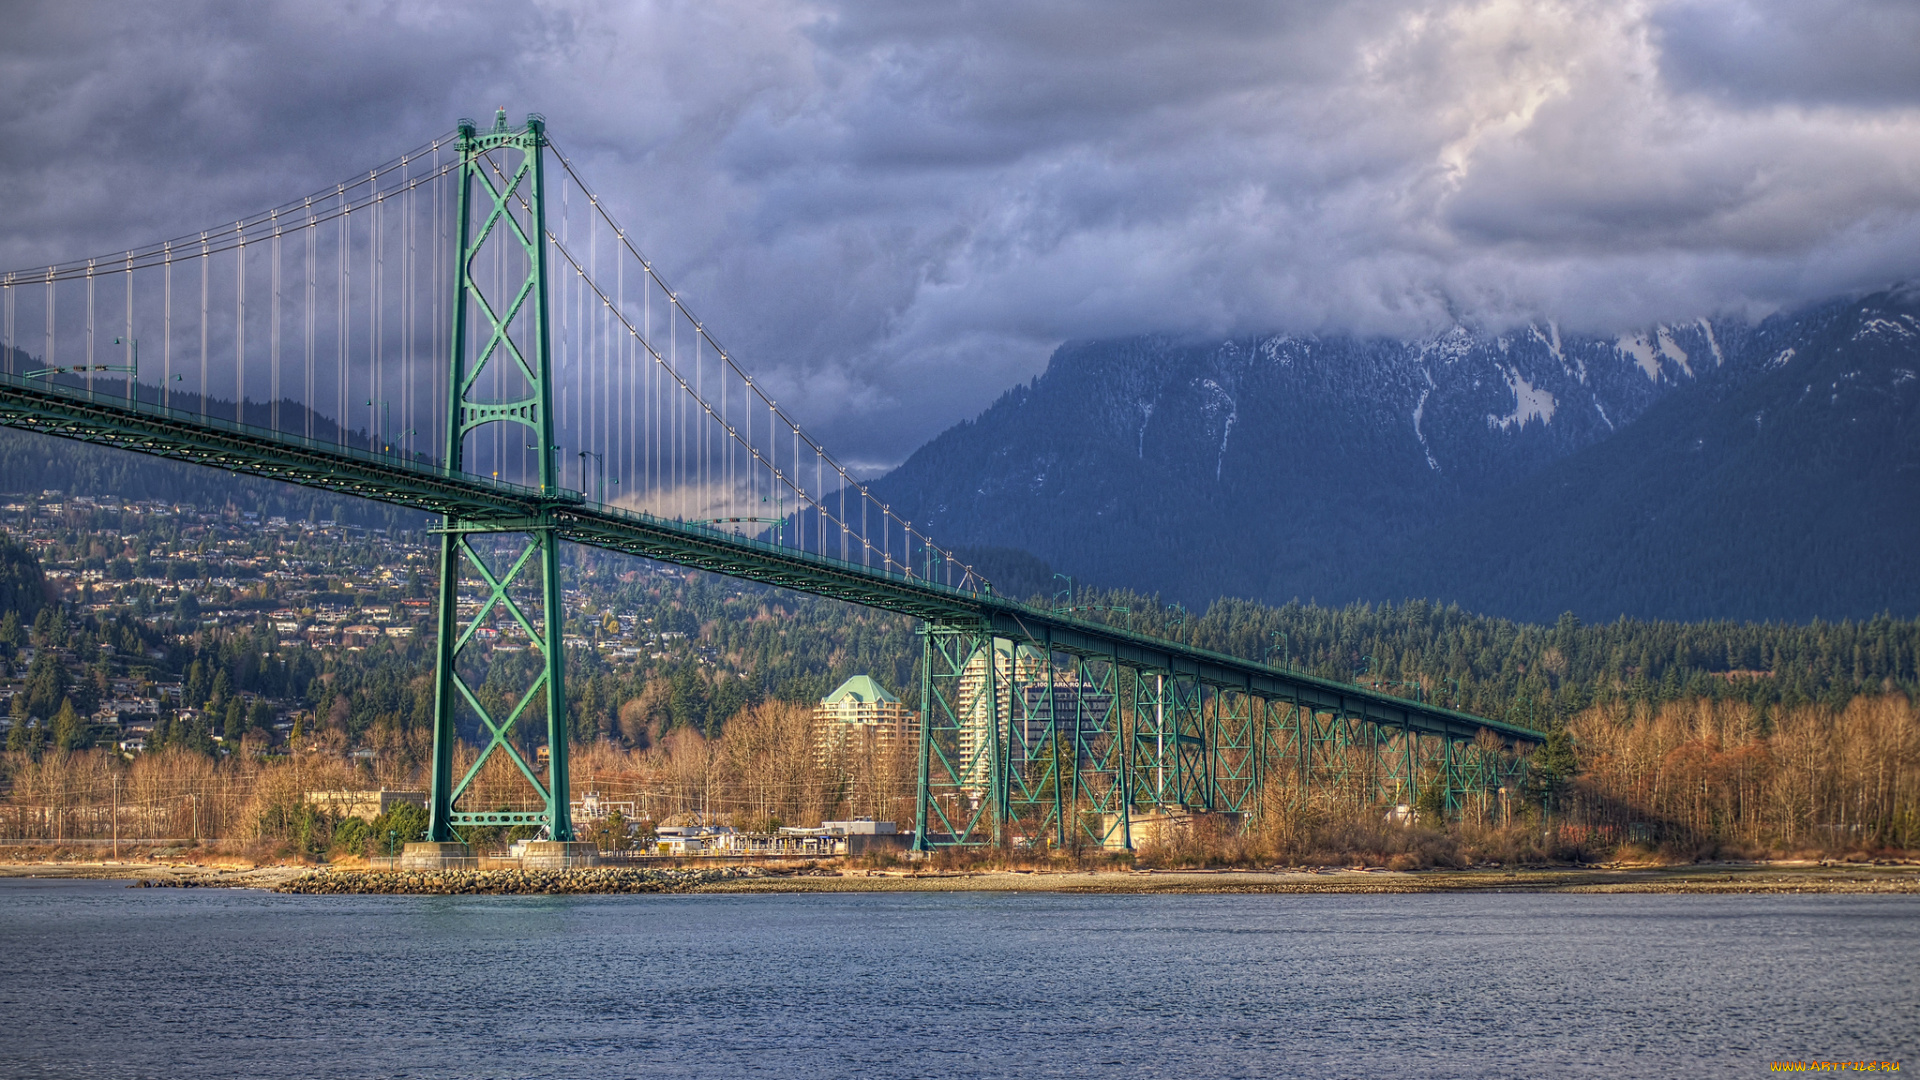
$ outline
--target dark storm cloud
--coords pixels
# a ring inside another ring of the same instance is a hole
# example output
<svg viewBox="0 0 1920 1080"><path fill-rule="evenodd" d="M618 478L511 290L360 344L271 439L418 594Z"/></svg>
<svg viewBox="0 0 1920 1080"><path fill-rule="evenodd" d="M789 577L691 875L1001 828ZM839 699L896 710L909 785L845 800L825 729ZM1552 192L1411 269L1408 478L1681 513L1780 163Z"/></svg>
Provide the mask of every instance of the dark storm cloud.
<svg viewBox="0 0 1920 1080"><path fill-rule="evenodd" d="M1910 108L1920 102L1920 4L1904 0L1691 0L1658 12L1654 19L1663 49L1662 73L1678 87L1722 94L1743 102Z"/></svg>
<svg viewBox="0 0 1920 1080"><path fill-rule="evenodd" d="M571 3L19 5L1 42L0 195L9 207L0 263L17 267L198 229L342 179L495 106L546 112L556 138L701 315L792 409L853 462L882 466L1035 371L1060 339L1151 331L1209 334L1267 330L1423 333L1460 318L1491 323L1544 316L1592 328L1778 306L1914 274L1920 231L1920 115L1912 4L1576 0L1300 3L1021 2L906 5L714 1L696 6Z"/></svg>
<svg viewBox="0 0 1920 1080"><path fill-rule="evenodd" d="M353 6L233 4L60 4L16 5L0 44L0 140L9 148L0 175L0 194L12 209L3 242L7 266L19 266L183 234L290 200L389 159L451 128L446 101L509 78L517 58L486 33L487 12L478 5L456 8L463 16L430 29L381 8L378 15L356 15Z"/></svg>

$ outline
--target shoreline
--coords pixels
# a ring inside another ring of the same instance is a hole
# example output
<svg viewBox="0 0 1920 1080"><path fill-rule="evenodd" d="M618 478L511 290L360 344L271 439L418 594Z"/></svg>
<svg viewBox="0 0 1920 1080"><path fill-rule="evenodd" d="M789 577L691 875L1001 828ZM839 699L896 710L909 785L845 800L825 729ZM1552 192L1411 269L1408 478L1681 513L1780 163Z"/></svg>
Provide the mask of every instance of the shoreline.
<svg viewBox="0 0 1920 1080"><path fill-rule="evenodd" d="M261 867L92 861L0 863L0 879L125 880L132 887L245 888L302 894L391 895L473 894L582 895L652 892L704 894L983 892L1086 894L1291 895L1509 892L1810 895L1827 894L1920 895L1920 865L1722 863L1664 867L1569 867L1407 871L1376 869L1196 870L1025 870L941 871L838 869L783 870L754 867L667 870L608 867L568 871L487 870L426 873L280 866Z"/></svg>

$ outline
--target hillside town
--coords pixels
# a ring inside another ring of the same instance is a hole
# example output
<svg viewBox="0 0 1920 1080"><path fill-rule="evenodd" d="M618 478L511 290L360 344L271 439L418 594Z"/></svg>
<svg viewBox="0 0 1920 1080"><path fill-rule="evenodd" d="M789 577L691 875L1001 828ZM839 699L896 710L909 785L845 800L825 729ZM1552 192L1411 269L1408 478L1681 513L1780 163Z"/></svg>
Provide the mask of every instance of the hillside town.
<svg viewBox="0 0 1920 1080"><path fill-rule="evenodd" d="M129 754L185 739L225 754L246 745L253 753L288 753L296 739L315 736L338 705L332 689L343 673L417 661L435 633L432 588L440 553L430 532L268 516L236 508L99 497L47 490L0 504L0 529L34 558L41 581L21 584L46 595L28 626L12 611L0 633L0 727L16 745L37 729L51 736L62 701L71 703L81 727L58 735L70 745L112 745ZM768 693L770 678L755 679L758 653L696 611L717 606L744 614L746 624L777 622L779 607L767 607L763 590L636 560L597 560L583 552L564 589L568 648L585 677L698 676L696 697L726 709ZM529 638L520 622L499 604L473 632L500 658L527 651ZM463 594L458 609L463 624L479 616L485 597ZM682 700L679 719L705 725L708 710ZM238 663L216 663L210 653L241 653ZM348 744L347 751L371 760L375 750ZM620 738L619 725L609 719L603 733ZM348 722L349 744L365 730Z"/></svg>

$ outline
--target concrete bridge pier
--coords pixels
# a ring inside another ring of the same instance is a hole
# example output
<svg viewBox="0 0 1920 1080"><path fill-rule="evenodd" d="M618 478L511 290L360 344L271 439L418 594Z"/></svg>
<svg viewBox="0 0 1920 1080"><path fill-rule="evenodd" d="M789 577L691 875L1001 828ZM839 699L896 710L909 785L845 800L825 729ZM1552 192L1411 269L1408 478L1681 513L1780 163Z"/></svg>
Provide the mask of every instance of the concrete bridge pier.
<svg viewBox="0 0 1920 1080"><path fill-rule="evenodd" d="M434 871L450 869L478 869L478 861L472 849L463 842L411 842L405 845L399 860L399 869L411 871Z"/></svg>
<svg viewBox="0 0 1920 1080"><path fill-rule="evenodd" d="M532 870L564 870L598 865L600 861L598 846L591 842L530 841L525 844L520 861L521 868Z"/></svg>

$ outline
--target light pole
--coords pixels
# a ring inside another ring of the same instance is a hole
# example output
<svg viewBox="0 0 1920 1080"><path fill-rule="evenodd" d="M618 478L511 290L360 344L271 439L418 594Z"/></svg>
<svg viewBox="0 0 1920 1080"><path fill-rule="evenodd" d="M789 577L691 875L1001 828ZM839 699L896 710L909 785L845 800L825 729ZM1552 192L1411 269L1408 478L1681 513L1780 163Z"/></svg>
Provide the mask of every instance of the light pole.
<svg viewBox="0 0 1920 1080"><path fill-rule="evenodd" d="M608 483L618 484L618 478L609 479L605 474L604 453L587 450L583 450L578 453L581 463L581 490L584 495L586 491L586 461L590 456L597 463L599 483L596 496L597 503L605 504L605 488Z"/></svg>
<svg viewBox="0 0 1920 1080"><path fill-rule="evenodd" d="M138 344L137 339L127 338L124 343L128 345L130 356L129 364L123 369L128 375L128 384L127 395L130 400L134 397L138 371ZM122 338L116 336L113 340L113 344L118 345L123 344Z"/></svg>
<svg viewBox="0 0 1920 1080"><path fill-rule="evenodd" d="M785 523L784 504L784 490L778 490L771 496L762 496L761 500L763 504L772 501L774 517L771 519L774 526L774 544L781 547L784 543L784 527Z"/></svg>
<svg viewBox="0 0 1920 1080"><path fill-rule="evenodd" d="M380 408L380 418L377 432L370 430L370 449L378 448L376 452L388 452L383 446L383 434L387 426L389 404L387 400L382 399L377 402ZM365 403L369 408L369 421L370 429L374 428L375 422L374 407L376 403L375 399L370 399Z"/></svg>
<svg viewBox="0 0 1920 1080"><path fill-rule="evenodd" d="M1266 651L1266 658L1270 663L1271 653L1274 647L1271 643L1272 638L1280 639L1280 647L1283 651L1283 665L1290 669L1290 646L1288 635L1282 631L1274 630L1270 634L1270 643Z"/></svg>

